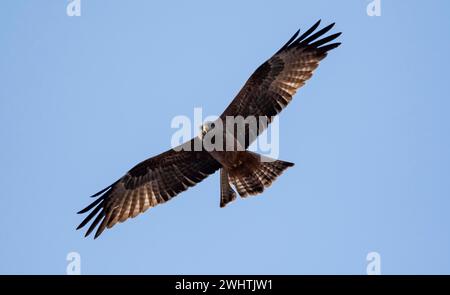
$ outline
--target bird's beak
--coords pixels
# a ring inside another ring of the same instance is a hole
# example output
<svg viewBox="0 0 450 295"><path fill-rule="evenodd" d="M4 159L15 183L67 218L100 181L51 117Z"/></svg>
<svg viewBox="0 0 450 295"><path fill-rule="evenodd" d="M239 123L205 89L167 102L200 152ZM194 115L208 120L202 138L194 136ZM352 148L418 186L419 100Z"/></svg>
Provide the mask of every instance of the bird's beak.
<svg viewBox="0 0 450 295"><path fill-rule="evenodd" d="M206 130L204 125L203 124L200 128L200 136L203 140L204 135L206 134Z"/></svg>

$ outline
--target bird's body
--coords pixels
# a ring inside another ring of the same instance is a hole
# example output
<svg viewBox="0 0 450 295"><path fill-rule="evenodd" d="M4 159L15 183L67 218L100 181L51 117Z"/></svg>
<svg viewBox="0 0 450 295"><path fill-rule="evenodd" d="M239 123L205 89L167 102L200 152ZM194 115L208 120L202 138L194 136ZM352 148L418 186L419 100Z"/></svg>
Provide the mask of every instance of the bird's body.
<svg viewBox="0 0 450 295"><path fill-rule="evenodd" d="M297 90L311 77L319 62L326 56L328 51L338 47L341 43L328 43L339 37L339 33L319 39L332 28L334 24L315 32L319 25L319 21L299 37L299 31L276 53L255 71L219 119L222 124L209 124L202 126L202 134L179 146L139 163L118 180L94 195L97 199L78 213L91 212L77 228L77 230L93 220L86 234L87 237L97 226L96 238L106 229L118 223L134 217L150 208L167 201L181 192L193 186L220 169L220 206L223 207L237 198L233 186L241 197L258 194L273 183L278 176L294 163L264 157L246 150L250 145L272 120L292 99ZM229 125L225 122L238 117L246 119L256 118L255 124L246 124L239 128L234 125ZM223 139L222 149L215 144L217 139Z"/></svg>
<svg viewBox="0 0 450 295"><path fill-rule="evenodd" d="M204 146L210 143L211 147L205 149L215 160L219 162L224 169L229 170L236 168L240 164L243 155L247 154L245 148L237 139L237 135L233 131L226 128L220 124L221 129L217 132L215 128L217 121L215 122L206 122L202 127L202 131L199 136L204 142ZM212 135L211 142L206 142L204 141L208 138L207 134L210 132L216 132ZM220 144L218 141L219 137L221 139Z"/></svg>

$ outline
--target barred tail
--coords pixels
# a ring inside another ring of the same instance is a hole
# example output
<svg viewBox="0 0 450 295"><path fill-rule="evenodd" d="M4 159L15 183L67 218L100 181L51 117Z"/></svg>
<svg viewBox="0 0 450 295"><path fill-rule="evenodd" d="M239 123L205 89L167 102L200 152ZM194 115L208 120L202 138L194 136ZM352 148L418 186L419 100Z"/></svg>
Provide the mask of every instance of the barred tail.
<svg viewBox="0 0 450 295"><path fill-rule="evenodd" d="M263 192L265 188L269 187L275 180L279 176L289 167L293 167L294 163L278 160L276 160L261 156L252 152L246 152L246 155L243 160L242 165L238 166L236 169L230 170L228 175L230 181L235 187L241 197L245 197L249 195L255 195Z"/></svg>

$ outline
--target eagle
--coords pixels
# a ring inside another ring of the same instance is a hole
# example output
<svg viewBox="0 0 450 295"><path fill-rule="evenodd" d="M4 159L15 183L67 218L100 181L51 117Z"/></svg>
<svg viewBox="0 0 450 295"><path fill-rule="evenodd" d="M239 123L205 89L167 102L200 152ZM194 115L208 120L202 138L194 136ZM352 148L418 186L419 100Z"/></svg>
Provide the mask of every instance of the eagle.
<svg viewBox="0 0 450 295"><path fill-rule="evenodd" d="M145 160L132 168L121 178L92 196L95 200L77 214L89 213L77 228L77 230L92 221L85 235L86 237L96 228L95 238L102 234L104 230L146 211L150 208L168 201L177 195L200 182L220 169L220 207L224 207L236 199L237 192L241 198L262 193L268 187L288 168L294 165L290 162L268 158L247 150L249 146L274 118L289 104L296 92L310 78L321 60L325 58L330 50L337 48L341 43L333 41L340 36L341 32L325 36L333 27L333 23L318 30L320 20L300 35L300 29L271 57L255 70L230 104L216 121L203 123L199 135L177 147ZM266 119L266 123L262 125L258 119L256 128L250 128L246 124L244 128L228 127L218 129L219 120L225 121L239 116L243 118L254 117ZM226 139L231 138L232 149L220 150L205 149L204 140L213 133L216 140L222 136Z"/></svg>

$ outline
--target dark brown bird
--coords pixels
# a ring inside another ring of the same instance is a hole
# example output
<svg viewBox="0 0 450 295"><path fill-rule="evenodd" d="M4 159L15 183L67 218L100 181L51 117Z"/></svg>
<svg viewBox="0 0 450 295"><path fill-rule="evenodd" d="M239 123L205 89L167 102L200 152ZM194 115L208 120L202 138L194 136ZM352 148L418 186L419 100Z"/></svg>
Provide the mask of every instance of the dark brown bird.
<svg viewBox="0 0 450 295"><path fill-rule="evenodd" d="M295 33L284 46L254 72L240 91L218 120L225 122L231 118L241 117L246 118L253 117L265 119L268 124L262 124L257 120L256 128L246 125L242 128L217 128L218 121L205 123L199 136L177 147L139 163L118 180L92 196L98 198L78 214L90 212L77 228L81 228L93 219L86 233L86 237L96 228L95 239L99 236L104 230L146 211L149 208L165 202L198 183L220 169L220 206L223 207L236 198L235 188L241 197L258 194L271 184L287 168L293 166L293 163L267 158L246 150L249 146L271 121L289 103L296 92L312 75L321 60L327 56L327 52L339 46L341 43L332 43L341 33L332 34L322 38L334 25L334 23L316 31L320 23L320 20L299 37L300 30ZM205 148L205 138L213 134L212 138L223 136L224 141L231 138L233 149L211 150Z"/></svg>

